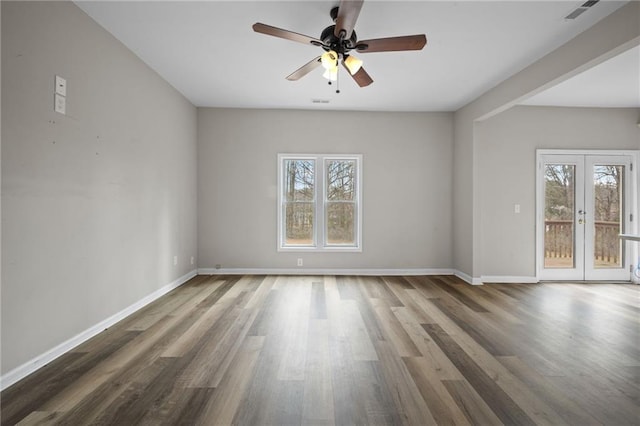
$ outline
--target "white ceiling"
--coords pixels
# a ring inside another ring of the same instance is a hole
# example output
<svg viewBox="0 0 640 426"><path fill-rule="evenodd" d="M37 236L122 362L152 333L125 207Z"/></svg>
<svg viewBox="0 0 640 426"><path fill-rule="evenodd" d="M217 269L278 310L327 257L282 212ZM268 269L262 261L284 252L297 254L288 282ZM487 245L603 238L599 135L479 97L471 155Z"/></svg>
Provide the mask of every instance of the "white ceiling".
<svg viewBox="0 0 640 426"><path fill-rule="evenodd" d="M315 37L331 22L329 11L339 1L261 1L127 1L123 2L103 1L75 2L87 13L197 106L224 107L408 111L454 111L561 45L623 5L625 1L603 0L572 22L563 18L585 1L386 1L366 0L355 27L359 38L364 39L425 33L429 42L422 51L358 54L375 83L365 88L359 88L344 71L340 75L340 94L321 77L322 70L318 69L296 82L285 81L286 76L322 52L319 48L255 33L251 27L256 21ZM593 72L599 83L595 98L587 100L591 105L599 99L610 104L618 102L605 88L605 81L613 74L617 84L635 77L635 106L640 106L637 92L638 58L636 49L634 54L621 55L620 60ZM595 87L586 73L575 78L576 83L567 82L530 102L570 105L576 99L584 103L586 89ZM634 102L622 86L625 106ZM329 100L328 104L316 104L312 100Z"/></svg>
<svg viewBox="0 0 640 426"><path fill-rule="evenodd" d="M594 107L640 107L640 46L636 46L572 78L526 100L523 104L532 105Z"/></svg>

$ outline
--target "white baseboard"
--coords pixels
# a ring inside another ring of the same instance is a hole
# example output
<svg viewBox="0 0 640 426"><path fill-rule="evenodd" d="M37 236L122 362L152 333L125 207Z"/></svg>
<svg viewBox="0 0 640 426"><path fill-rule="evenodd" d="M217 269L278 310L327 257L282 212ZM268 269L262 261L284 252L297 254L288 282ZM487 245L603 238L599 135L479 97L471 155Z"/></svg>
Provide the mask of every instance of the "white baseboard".
<svg viewBox="0 0 640 426"><path fill-rule="evenodd" d="M197 271L193 270L174 281L157 290L122 310L51 349L27 362L6 373L0 377L0 390L3 390L42 367L118 322L186 282L197 275Z"/></svg>
<svg viewBox="0 0 640 426"><path fill-rule="evenodd" d="M472 277L465 273L455 269L454 274L461 279L472 285L482 285L486 283L539 283L538 279L534 276L490 276Z"/></svg>
<svg viewBox="0 0 640 426"><path fill-rule="evenodd" d="M534 276L481 276L481 281L484 283L539 283L538 279Z"/></svg>
<svg viewBox="0 0 640 426"><path fill-rule="evenodd" d="M479 278L475 278L463 272L458 270L454 270L454 275L463 280L469 284L474 285L482 285L483 281Z"/></svg>
<svg viewBox="0 0 640 426"><path fill-rule="evenodd" d="M363 275L400 276L405 275L409 276L430 275L454 275L455 271L451 269L420 269L416 268L406 269L373 269L365 268L359 269L303 268L284 268L280 269L276 268L222 268L218 269L212 268L201 268L197 270L199 275Z"/></svg>

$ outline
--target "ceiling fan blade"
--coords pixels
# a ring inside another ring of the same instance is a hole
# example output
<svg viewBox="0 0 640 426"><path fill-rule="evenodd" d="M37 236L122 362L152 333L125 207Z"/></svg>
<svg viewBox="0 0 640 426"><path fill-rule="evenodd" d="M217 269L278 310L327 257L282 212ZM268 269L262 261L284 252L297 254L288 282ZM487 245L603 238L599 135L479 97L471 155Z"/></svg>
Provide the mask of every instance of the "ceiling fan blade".
<svg viewBox="0 0 640 426"><path fill-rule="evenodd" d="M366 53L390 51L398 51L421 50L426 44L427 40L424 34L415 35L363 40L357 42L356 50L361 53Z"/></svg>
<svg viewBox="0 0 640 426"><path fill-rule="evenodd" d="M346 69L348 74L353 78L360 87L365 87L373 83L373 79L369 75L362 66L355 74L351 75L351 74L344 61L342 61L342 66Z"/></svg>
<svg viewBox="0 0 640 426"><path fill-rule="evenodd" d="M321 65L321 58L322 57L318 56L301 67L285 78L290 81L294 81L298 80Z"/></svg>
<svg viewBox="0 0 640 426"><path fill-rule="evenodd" d="M338 14L336 19L336 23L334 31L334 35L337 37L341 37L341 32L344 32L343 38L348 39L350 38L364 1L365 0L341 0L338 9Z"/></svg>
<svg viewBox="0 0 640 426"><path fill-rule="evenodd" d="M321 41L315 38L301 34L271 26L266 24L261 23L257 23L252 26L254 31L260 33L293 41L305 44L309 44L319 46L323 44Z"/></svg>

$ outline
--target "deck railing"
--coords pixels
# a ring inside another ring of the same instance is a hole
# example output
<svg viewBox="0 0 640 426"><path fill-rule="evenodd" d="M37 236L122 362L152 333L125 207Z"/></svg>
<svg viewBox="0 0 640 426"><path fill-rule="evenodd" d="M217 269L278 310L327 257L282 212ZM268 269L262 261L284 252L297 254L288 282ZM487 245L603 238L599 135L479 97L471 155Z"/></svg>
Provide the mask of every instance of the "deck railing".
<svg viewBox="0 0 640 426"><path fill-rule="evenodd" d="M573 258L573 220L545 220L545 258ZM594 255L596 261L598 261L609 264L618 264L620 253L620 241L619 237L620 229L620 224L616 222L595 221L595 228Z"/></svg>
<svg viewBox="0 0 640 426"><path fill-rule="evenodd" d="M545 258L573 258L573 220L545 220Z"/></svg>

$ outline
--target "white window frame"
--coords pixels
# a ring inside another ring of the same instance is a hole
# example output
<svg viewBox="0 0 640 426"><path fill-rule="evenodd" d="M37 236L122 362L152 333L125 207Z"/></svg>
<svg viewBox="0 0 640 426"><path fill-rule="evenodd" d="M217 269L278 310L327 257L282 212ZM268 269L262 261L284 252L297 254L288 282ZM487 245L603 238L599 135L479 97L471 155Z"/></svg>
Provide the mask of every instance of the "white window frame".
<svg viewBox="0 0 640 426"><path fill-rule="evenodd" d="M362 252L362 155L358 154L278 154L277 177L277 251L282 252ZM314 212L313 245L285 245L284 207L284 165L286 160L314 160L314 196L315 208ZM356 167L355 228L356 236L354 245L328 244L325 225L327 212L326 205L326 178L325 173L327 162L332 160L342 160L355 161Z"/></svg>

